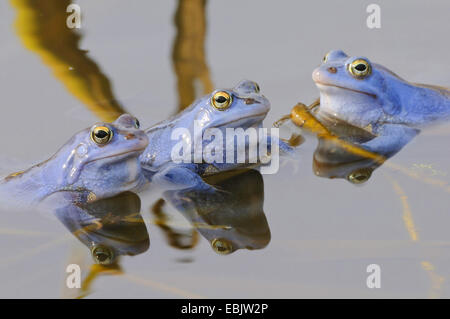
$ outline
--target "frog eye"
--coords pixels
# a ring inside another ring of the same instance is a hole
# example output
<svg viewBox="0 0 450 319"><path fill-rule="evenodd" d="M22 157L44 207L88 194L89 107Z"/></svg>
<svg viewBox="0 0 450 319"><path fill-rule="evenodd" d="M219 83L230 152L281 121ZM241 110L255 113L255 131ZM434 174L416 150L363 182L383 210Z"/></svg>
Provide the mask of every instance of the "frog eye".
<svg viewBox="0 0 450 319"><path fill-rule="evenodd" d="M225 239L219 238L220 239L217 238L213 240L211 245L214 251L219 254L225 255L229 254L233 252L233 248L231 242Z"/></svg>
<svg viewBox="0 0 450 319"><path fill-rule="evenodd" d="M325 63L326 63L328 59L329 53L328 53L323 57L322 62Z"/></svg>
<svg viewBox="0 0 450 319"><path fill-rule="evenodd" d="M220 110L224 110L228 108L231 104L232 103L232 99L231 95L224 91L219 91L212 96L211 101L212 105L217 109Z"/></svg>
<svg viewBox="0 0 450 319"><path fill-rule="evenodd" d="M108 265L112 263L114 259L114 255L113 251L109 248L105 246L101 245L96 245L91 249L91 253L93 258L96 263L104 265Z"/></svg>
<svg viewBox="0 0 450 319"><path fill-rule="evenodd" d="M104 145L108 143L112 139L113 135L113 131L109 128L105 126L97 126L92 129L91 134L91 138L96 144L100 145Z"/></svg>
<svg viewBox="0 0 450 319"><path fill-rule="evenodd" d="M140 123L138 119L136 117L135 120L135 128L138 129L140 128Z"/></svg>
<svg viewBox="0 0 450 319"><path fill-rule="evenodd" d="M347 176L347 180L352 183L355 184L361 184L369 180L371 176L373 169L371 168L360 168L362 169L358 169L352 172Z"/></svg>
<svg viewBox="0 0 450 319"><path fill-rule="evenodd" d="M348 65L348 69L351 75L358 78L363 78L371 74L371 66L368 61L367 61L363 59L357 59Z"/></svg>

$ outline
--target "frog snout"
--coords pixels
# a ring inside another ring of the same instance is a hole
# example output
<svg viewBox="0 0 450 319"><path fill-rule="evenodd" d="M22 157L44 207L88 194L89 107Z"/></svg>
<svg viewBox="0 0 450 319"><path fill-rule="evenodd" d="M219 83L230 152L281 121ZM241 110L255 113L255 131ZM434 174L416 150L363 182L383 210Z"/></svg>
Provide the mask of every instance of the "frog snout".
<svg viewBox="0 0 450 319"><path fill-rule="evenodd" d="M320 68L316 68L316 70L315 68L312 74L312 78L314 82L320 82L321 76Z"/></svg>
<svg viewBox="0 0 450 319"><path fill-rule="evenodd" d="M336 73L336 70L329 70L329 67L322 67L324 66L316 68L313 72L312 75L312 77L313 81L317 83L326 82L326 81L333 72Z"/></svg>
<svg viewBox="0 0 450 319"><path fill-rule="evenodd" d="M338 72L338 69L334 66L322 66L315 68L312 74L312 78L314 82L319 83L323 82L327 82L331 79L330 76L332 76Z"/></svg>

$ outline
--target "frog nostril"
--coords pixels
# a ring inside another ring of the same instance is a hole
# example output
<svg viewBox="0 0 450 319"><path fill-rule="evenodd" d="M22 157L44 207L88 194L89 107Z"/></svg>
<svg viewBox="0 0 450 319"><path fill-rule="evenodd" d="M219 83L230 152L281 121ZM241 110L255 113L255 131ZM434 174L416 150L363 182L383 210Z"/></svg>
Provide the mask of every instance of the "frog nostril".
<svg viewBox="0 0 450 319"><path fill-rule="evenodd" d="M256 100L252 98L246 98L244 101L246 105L256 104L257 103L261 103Z"/></svg>
<svg viewBox="0 0 450 319"><path fill-rule="evenodd" d="M333 74L337 72L337 69L334 67L329 67L327 70L328 72L333 73Z"/></svg>
<svg viewBox="0 0 450 319"><path fill-rule="evenodd" d="M131 133L130 133L126 135L125 138L126 140L130 140L135 138L135 135Z"/></svg>

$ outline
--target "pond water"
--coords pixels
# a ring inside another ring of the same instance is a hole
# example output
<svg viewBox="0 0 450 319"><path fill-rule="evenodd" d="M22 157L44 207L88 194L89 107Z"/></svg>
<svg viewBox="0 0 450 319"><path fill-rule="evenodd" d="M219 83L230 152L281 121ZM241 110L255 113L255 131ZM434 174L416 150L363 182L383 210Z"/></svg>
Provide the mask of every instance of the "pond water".
<svg viewBox="0 0 450 319"><path fill-rule="evenodd" d="M137 117L145 128L169 117L211 88L229 88L243 79L256 81L272 106L263 126L269 127L300 101L309 104L320 94L311 79L312 70L320 64L324 54L333 49L341 49L350 55L362 55L387 67L409 81L449 87L448 40L450 3L446 1L377 1L381 9L381 29L369 29L366 25L368 1L284 1L207 1L203 12L202 1L76 0L81 9L81 28L76 31L65 26L69 1L36 1L12 0L0 2L0 54L2 98L0 172L4 176L47 159L76 132L125 111ZM278 173L270 175L248 174L243 180L233 179L237 190L242 186L245 203L248 188L256 188L251 200L258 202L259 215L242 224L242 248L228 254L218 254L211 247L215 235L206 231L195 234L189 215L181 214L171 205L163 205L164 214L169 215L171 230L161 226L163 218L151 210L162 194L151 189L130 198L132 214L139 211L146 228L136 226L123 237L137 241L136 256L122 256L116 265L109 267L94 266L89 250L55 218L31 211L2 209L0 216L0 297L175 298L283 298L326 297L392 298L402 297L421 298L450 297L450 176L449 147L450 123L425 129L410 143L376 170L367 182L357 185L340 178L332 179L317 176L313 170L313 155L318 143L316 136L304 134L306 140L299 148L297 161L283 161ZM68 289L66 283L68 264L80 264L84 283L83 289ZM381 288L367 288L367 267L372 264L380 265ZM217 249L227 249L226 244L214 242ZM198 194L183 194L195 201Z"/></svg>

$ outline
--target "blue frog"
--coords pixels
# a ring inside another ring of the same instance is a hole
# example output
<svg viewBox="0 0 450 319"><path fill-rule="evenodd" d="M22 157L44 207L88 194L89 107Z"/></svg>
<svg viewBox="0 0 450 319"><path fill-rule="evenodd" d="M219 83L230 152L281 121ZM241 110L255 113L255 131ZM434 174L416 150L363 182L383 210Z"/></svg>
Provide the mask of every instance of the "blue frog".
<svg viewBox="0 0 450 319"><path fill-rule="evenodd" d="M146 182L141 172L139 157L148 145L148 138L144 131L140 130L138 120L130 115L124 114L113 123L99 123L76 134L49 159L24 171L11 174L0 181L0 197L3 202L11 202L15 204L34 205L46 201L50 202L63 197L70 201L92 201L113 196L125 191L137 189Z"/></svg>
<svg viewBox="0 0 450 319"><path fill-rule="evenodd" d="M199 99L182 112L146 130L150 143L141 158L141 164L148 179L165 190L184 189L191 187L201 190L213 190L211 186L203 181L201 177L241 167L249 167L261 164L259 160L249 164L247 153L245 162L237 161L239 146L249 147L249 136L240 142L234 140L229 144L224 140L228 129L236 129L245 130L262 128L262 122L270 109L270 104L267 98L260 93L259 85L252 81L244 80L237 84L234 88L217 90ZM212 140L216 141L221 153L218 161L204 161L204 153L196 154L195 145L204 150L208 148ZM283 141L274 136L267 135L268 156L276 143L281 154L292 152L292 147ZM189 146L183 150L186 161L174 161L174 153L179 154L177 147L181 144ZM222 136L206 137L208 129L218 129ZM225 148L233 148L232 160L227 160ZM200 161L195 160L197 155L200 155Z"/></svg>
<svg viewBox="0 0 450 319"><path fill-rule="evenodd" d="M321 65L313 71L312 76L314 81L320 92L320 106L315 114L319 117L334 117L347 122L352 125L368 130L377 137L361 145L372 151L389 156L395 153L415 137L424 126L450 118L450 90L442 87L420 84L414 84L406 81L381 65L373 63L367 58L359 56L350 57L342 51L336 50L330 52L325 56Z"/></svg>

